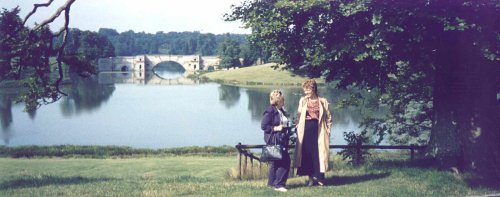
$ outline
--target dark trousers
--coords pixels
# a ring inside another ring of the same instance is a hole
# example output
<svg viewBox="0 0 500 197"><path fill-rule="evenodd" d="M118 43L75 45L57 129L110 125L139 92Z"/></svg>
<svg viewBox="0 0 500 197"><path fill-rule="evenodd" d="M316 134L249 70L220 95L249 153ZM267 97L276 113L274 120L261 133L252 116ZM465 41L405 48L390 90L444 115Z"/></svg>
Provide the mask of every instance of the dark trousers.
<svg viewBox="0 0 500 197"><path fill-rule="evenodd" d="M270 169L269 170L268 177L268 181L267 185L270 186L277 188L280 187L284 187L286 186L286 182L288 178L290 167L290 157L288 153L288 151L283 151L283 160L273 161Z"/></svg>
<svg viewBox="0 0 500 197"><path fill-rule="evenodd" d="M302 147L302 153L301 166L297 170L297 174L300 176L304 175L311 176L315 178L320 180L324 179L324 173L320 172L319 152L318 147L318 120L306 120L305 125L303 142Z"/></svg>

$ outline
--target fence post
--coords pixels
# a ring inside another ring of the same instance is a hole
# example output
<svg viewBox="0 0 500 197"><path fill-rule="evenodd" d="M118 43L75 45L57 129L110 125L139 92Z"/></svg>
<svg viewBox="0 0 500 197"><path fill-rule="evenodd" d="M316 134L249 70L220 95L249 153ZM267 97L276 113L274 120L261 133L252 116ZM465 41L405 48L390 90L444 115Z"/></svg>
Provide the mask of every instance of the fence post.
<svg viewBox="0 0 500 197"><path fill-rule="evenodd" d="M359 165L361 164L362 156L361 148L362 142L359 140L356 144L356 150L355 157L356 157L354 161L355 163L355 165Z"/></svg>
<svg viewBox="0 0 500 197"><path fill-rule="evenodd" d="M247 162L248 158L247 154L245 154L244 167L244 169L243 174L246 175L247 175L248 171L247 173Z"/></svg>
<svg viewBox="0 0 500 197"><path fill-rule="evenodd" d="M250 171L250 177L254 178L253 177L253 159L251 156L250 161L251 166Z"/></svg>
<svg viewBox="0 0 500 197"><path fill-rule="evenodd" d="M259 177L262 173L262 163L263 162L259 161Z"/></svg>
<svg viewBox="0 0 500 197"><path fill-rule="evenodd" d="M413 161L414 159L414 148L412 147L410 147L411 153L411 159L409 160Z"/></svg>
<svg viewBox="0 0 500 197"><path fill-rule="evenodd" d="M238 155L239 164L238 173L238 177L241 181L242 178L241 173L242 169L241 171L241 165L242 155L240 147L241 149L241 143L242 142L238 143L238 146L237 144L239 154Z"/></svg>

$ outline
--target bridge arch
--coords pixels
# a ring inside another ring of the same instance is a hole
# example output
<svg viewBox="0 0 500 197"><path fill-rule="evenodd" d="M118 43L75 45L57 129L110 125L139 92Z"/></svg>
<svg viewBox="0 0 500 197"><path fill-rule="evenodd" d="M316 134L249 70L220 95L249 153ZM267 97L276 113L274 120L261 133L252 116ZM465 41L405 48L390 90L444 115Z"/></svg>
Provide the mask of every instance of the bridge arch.
<svg viewBox="0 0 500 197"><path fill-rule="evenodd" d="M180 63L173 61L164 61L152 66L152 71L156 76L161 78L164 79L173 79L178 78L184 76L187 71Z"/></svg>
<svg viewBox="0 0 500 197"><path fill-rule="evenodd" d="M163 62L175 62L182 66L185 70L187 72L193 72L197 70L200 70L200 62L201 64L200 56L196 55L146 55L145 57L145 61L149 67L147 70L152 70L159 64Z"/></svg>
<svg viewBox="0 0 500 197"><path fill-rule="evenodd" d="M122 67L121 65L120 71L125 72L129 71L130 69L127 65L123 65Z"/></svg>

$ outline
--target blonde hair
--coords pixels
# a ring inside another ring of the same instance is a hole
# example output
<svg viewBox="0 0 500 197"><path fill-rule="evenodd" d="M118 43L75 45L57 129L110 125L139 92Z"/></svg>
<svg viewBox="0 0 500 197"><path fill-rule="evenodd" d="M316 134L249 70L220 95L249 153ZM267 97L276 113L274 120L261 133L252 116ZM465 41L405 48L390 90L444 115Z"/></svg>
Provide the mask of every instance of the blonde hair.
<svg viewBox="0 0 500 197"><path fill-rule="evenodd" d="M318 95L317 88L317 84L315 80L313 79L307 79L307 81L306 79L302 85L304 89L311 89L315 95Z"/></svg>
<svg viewBox="0 0 500 197"><path fill-rule="evenodd" d="M270 98L270 104L274 106L277 105L277 104L280 100L284 98L281 91L279 90L275 90L271 91L271 92L269 96Z"/></svg>

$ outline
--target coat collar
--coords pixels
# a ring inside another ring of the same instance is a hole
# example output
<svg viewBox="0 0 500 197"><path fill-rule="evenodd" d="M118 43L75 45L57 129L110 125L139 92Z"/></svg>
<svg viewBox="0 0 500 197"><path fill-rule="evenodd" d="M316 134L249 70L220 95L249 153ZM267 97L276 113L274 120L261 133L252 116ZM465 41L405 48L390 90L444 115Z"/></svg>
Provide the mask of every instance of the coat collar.
<svg viewBox="0 0 500 197"><path fill-rule="evenodd" d="M324 98L318 96L318 100L320 105L319 110L319 119L321 120L323 116L325 104L324 103ZM302 111L303 111L307 109L307 103L309 99L310 98L307 98L303 97L302 108L301 112Z"/></svg>
<svg viewBox="0 0 500 197"><path fill-rule="evenodd" d="M276 107L272 105L271 105L263 112L266 113L278 113L278 111Z"/></svg>

